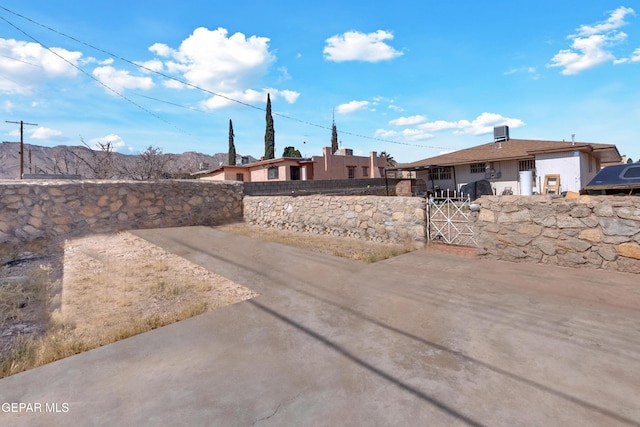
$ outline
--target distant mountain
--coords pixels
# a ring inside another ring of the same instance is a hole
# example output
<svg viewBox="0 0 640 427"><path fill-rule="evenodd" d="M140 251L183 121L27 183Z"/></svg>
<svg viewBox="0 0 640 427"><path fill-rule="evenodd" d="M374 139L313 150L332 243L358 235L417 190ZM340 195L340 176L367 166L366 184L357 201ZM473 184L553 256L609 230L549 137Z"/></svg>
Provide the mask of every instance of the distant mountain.
<svg viewBox="0 0 640 427"><path fill-rule="evenodd" d="M191 152L187 152L180 154L161 153L155 158L144 161L140 155L130 155L114 152L110 153L109 157L102 151L91 150L83 146L66 146L46 147L28 144L24 144L24 174L32 174L79 175L83 178L92 178L105 177L113 179L123 179L140 178L139 172L153 162L162 169L162 177L169 178L184 178L197 171L211 169L228 164L228 153L220 153L213 155ZM0 144L0 179L20 179L20 143L4 142ZM248 156L250 162L256 161L254 157ZM237 164L240 164L241 156L237 156Z"/></svg>

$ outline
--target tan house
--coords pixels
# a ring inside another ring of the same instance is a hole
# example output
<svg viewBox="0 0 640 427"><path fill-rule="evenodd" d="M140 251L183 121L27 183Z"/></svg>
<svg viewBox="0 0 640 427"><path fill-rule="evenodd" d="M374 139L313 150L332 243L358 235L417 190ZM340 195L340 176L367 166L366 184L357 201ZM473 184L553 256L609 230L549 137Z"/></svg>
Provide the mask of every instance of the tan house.
<svg viewBox="0 0 640 427"><path fill-rule="evenodd" d="M569 141L554 141L510 139L507 126L495 129L493 142L401 165L387 172L387 177L410 178L415 179L422 184L414 187L429 190L459 190L463 185L481 180L489 181L495 194L528 194L561 193L567 191L577 192L589 182L605 163L620 163L622 159L615 145Z"/></svg>
<svg viewBox="0 0 640 427"><path fill-rule="evenodd" d="M318 180L360 179L384 177L386 162L385 158L378 156L376 152L371 152L369 157L359 156L354 156L352 150L343 148L332 154L330 147L324 147L322 156L314 156L307 158L287 157L260 161L243 165L230 166L224 165L214 169L196 172L192 175L200 179L215 180L226 180L252 182L271 181Z"/></svg>

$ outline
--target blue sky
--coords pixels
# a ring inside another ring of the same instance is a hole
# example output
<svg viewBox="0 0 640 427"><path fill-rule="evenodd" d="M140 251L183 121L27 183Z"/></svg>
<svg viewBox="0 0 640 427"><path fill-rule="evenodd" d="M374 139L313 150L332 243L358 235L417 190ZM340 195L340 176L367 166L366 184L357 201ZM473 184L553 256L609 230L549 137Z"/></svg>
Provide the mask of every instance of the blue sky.
<svg viewBox="0 0 640 427"><path fill-rule="evenodd" d="M286 146L294 146L306 156L321 155L322 147L330 145L331 125L334 117L341 145L359 154L387 151L399 162L409 162L492 141L494 126L507 124L514 139L572 140L616 144L620 152L637 161L640 156L640 9L631 2L535 1L380 2L376 1L271 2L137 1L96 2L21 0L0 2L0 104L4 119L0 128L4 141L19 141L18 125L3 122L24 120L39 126L25 126L25 142L47 146L110 142L122 153L137 153L152 145L172 153L195 151L211 154L228 151L228 120L233 120L237 153L259 157L264 154L265 111L267 92L271 95L275 124L277 157Z"/></svg>

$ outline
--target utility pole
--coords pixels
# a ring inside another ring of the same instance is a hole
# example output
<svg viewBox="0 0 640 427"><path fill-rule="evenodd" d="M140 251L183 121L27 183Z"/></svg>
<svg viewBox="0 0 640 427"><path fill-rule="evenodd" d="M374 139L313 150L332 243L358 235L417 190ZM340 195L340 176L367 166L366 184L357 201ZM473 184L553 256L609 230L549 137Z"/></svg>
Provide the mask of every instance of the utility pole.
<svg viewBox="0 0 640 427"><path fill-rule="evenodd" d="M37 126L37 124L29 123L27 123L23 121L18 122L16 121L6 121L6 123L20 124L20 179L23 179L24 167L24 125L28 125Z"/></svg>

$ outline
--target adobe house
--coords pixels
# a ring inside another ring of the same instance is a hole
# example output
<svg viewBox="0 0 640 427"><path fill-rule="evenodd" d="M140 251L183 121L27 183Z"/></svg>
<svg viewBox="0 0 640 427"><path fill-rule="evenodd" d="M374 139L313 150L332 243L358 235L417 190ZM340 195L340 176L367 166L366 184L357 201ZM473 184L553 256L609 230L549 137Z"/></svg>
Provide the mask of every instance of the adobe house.
<svg viewBox="0 0 640 427"><path fill-rule="evenodd" d="M193 173L196 178L210 180L226 180L250 182L273 181L311 180L363 179L370 178L379 178L384 177L386 163L386 159L378 156L376 152L371 152L368 157L360 156L354 156L351 149L340 149L335 153L331 153L331 147L323 147L323 156L313 156L309 158L288 157L266 160L261 160L257 162L237 166L222 165L217 168Z"/></svg>
<svg viewBox="0 0 640 427"><path fill-rule="evenodd" d="M577 192L590 181L605 163L620 163L622 159L615 145L569 141L554 141L510 139L508 126L494 127L494 141L489 143L397 166L387 172L387 177L410 178L415 179L422 184L414 187L432 190L459 190L463 185L481 180L489 180L495 194L558 194L568 191Z"/></svg>

